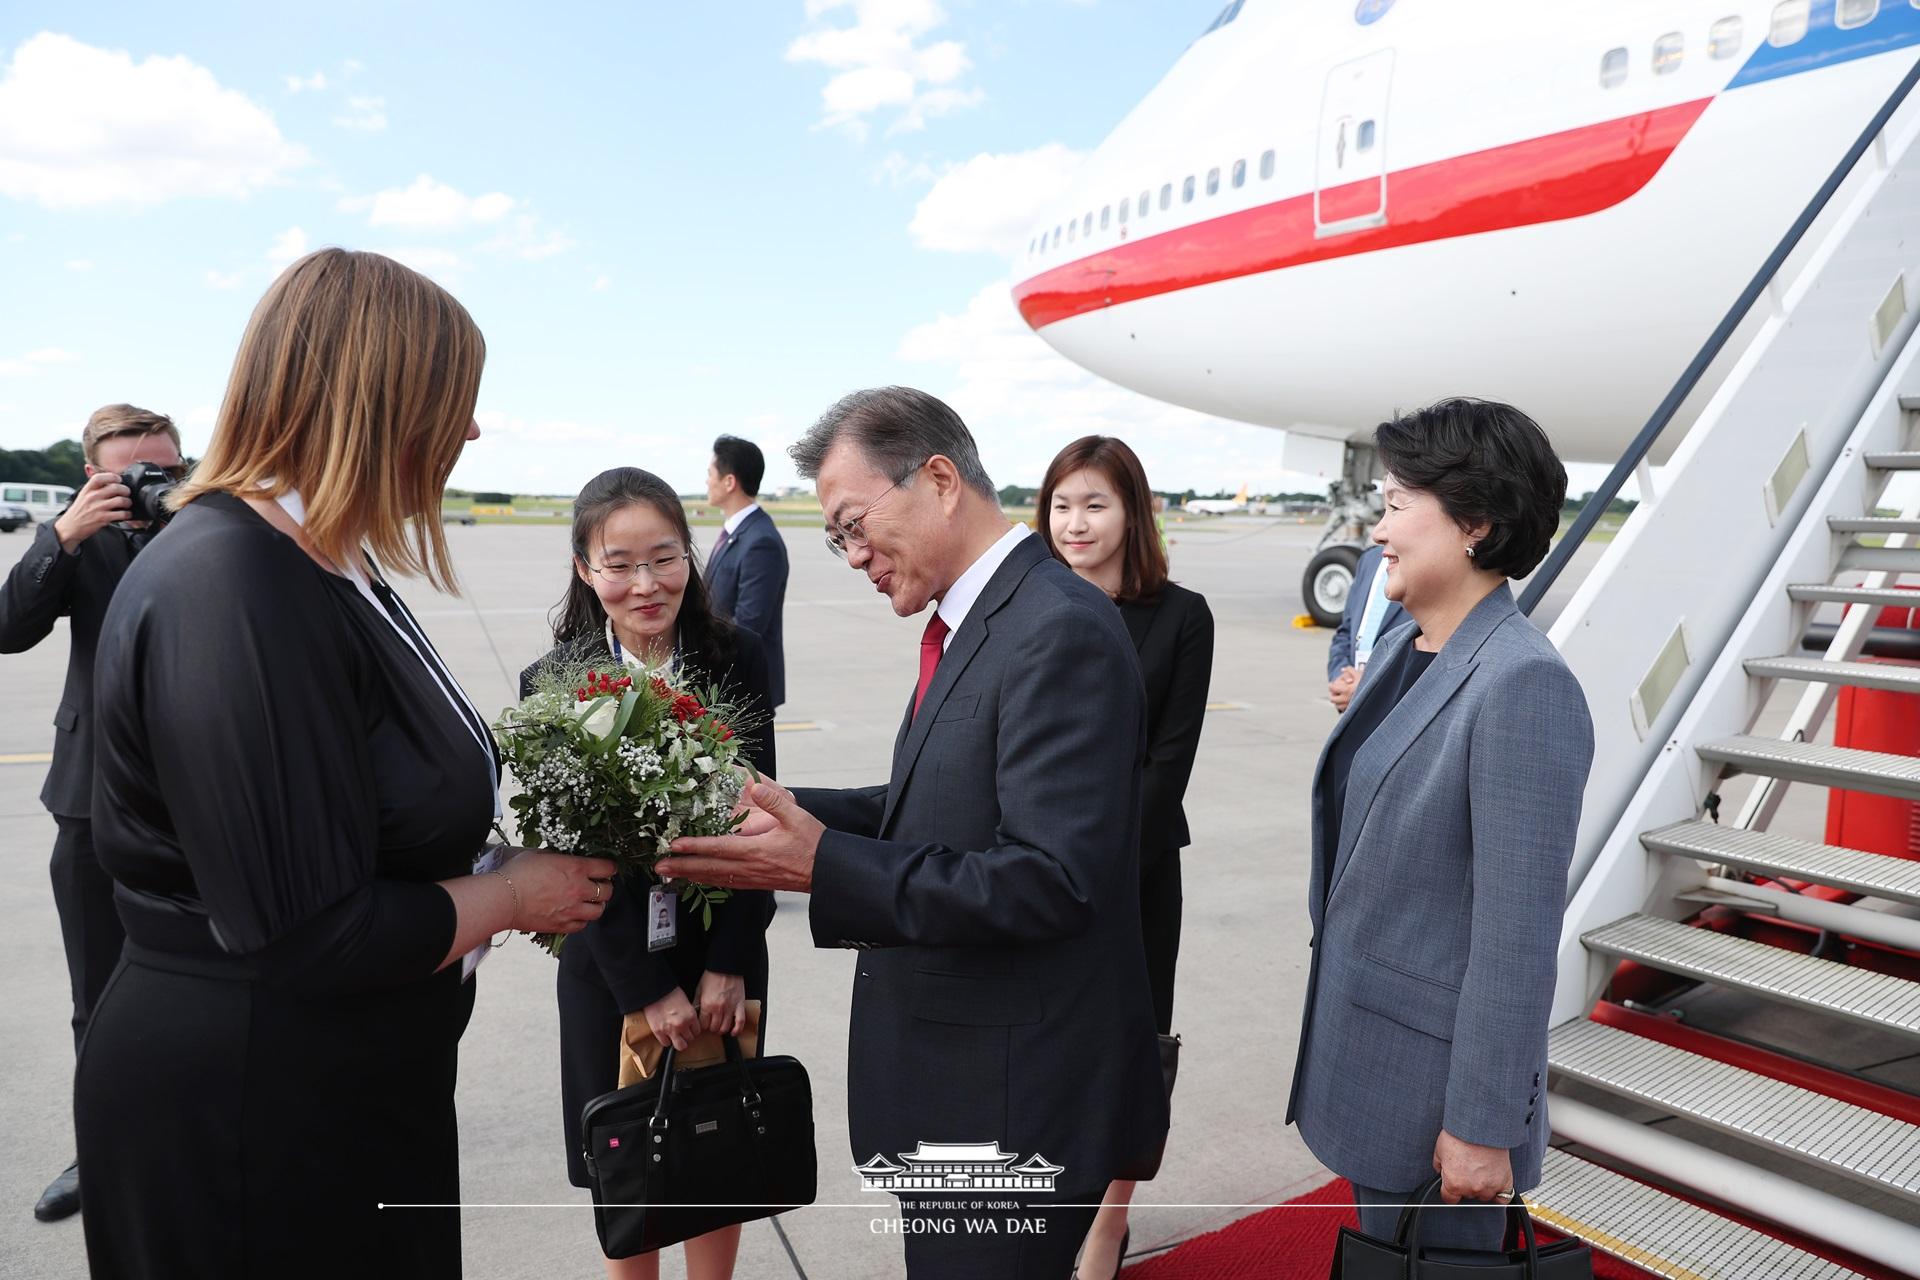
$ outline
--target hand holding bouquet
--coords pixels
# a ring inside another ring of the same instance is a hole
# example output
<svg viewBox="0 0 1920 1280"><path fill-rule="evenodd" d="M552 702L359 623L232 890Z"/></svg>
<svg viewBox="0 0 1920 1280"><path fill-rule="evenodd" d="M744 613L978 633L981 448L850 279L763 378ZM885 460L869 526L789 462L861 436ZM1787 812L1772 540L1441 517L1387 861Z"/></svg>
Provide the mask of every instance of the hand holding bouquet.
<svg viewBox="0 0 1920 1280"><path fill-rule="evenodd" d="M727 834L737 825L736 804L749 776L755 777L735 733L739 712L716 688L699 689L644 670L612 672L584 664L554 663L541 673L530 696L504 711L493 727L504 758L521 790L510 802L522 843L559 852L613 859L624 876L660 883L653 867L679 836ZM682 880L679 897L711 928L713 907L729 898L728 890ZM550 953L559 951L560 935L533 935Z"/></svg>

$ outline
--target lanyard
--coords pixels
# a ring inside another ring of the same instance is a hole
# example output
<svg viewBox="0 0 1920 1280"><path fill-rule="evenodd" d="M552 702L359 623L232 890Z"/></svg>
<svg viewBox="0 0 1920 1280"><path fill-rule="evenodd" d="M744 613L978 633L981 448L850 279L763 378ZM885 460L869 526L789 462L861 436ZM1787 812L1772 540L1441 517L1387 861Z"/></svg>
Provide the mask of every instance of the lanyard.
<svg viewBox="0 0 1920 1280"><path fill-rule="evenodd" d="M605 637L609 650L615 661L627 667L638 670L647 669L644 661L636 655L631 655L625 652L616 635L609 620L605 627ZM677 634L675 644L671 655L664 669L669 672L677 671L680 661L680 652Z"/></svg>

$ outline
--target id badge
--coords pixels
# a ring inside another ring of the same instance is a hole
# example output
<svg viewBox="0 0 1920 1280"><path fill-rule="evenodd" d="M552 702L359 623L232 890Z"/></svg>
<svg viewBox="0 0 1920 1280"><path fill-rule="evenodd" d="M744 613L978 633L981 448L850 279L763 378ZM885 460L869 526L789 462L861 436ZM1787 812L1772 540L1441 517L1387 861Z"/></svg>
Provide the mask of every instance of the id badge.
<svg viewBox="0 0 1920 1280"><path fill-rule="evenodd" d="M649 892L647 912L648 924L647 935L649 952L657 952L673 947L677 939L677 893L664 887L656 886Z"/></svg>

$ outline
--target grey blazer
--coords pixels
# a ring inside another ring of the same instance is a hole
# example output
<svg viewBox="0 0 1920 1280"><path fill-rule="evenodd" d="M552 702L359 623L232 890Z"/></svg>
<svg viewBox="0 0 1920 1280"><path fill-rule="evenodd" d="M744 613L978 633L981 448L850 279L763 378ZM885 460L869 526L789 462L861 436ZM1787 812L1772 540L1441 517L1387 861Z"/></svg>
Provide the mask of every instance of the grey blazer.
<svg viewBox="0 0 1920 1280"><path fill-rule="evenodd" d="M800 804L829 826L818 848L809 911L816 946L856 948L848 1066L849 1127L855 1161L915 1151L918 1143L991 1143L1025 1160L1037 1154L1062 1167L1057 1190L1096 1197L1125 1164L1157 1148L1169 1124L1141 933L1137 862L1146 717L1139 664L1118 608L1029 537L1011 549L948 644L916 718L909 695L887 787L795 791Z"/></svg>
<svg viewBox="0 0 1920 1280"><path fill-rule="evenodd" d="M1431 1176L1434 1145L1442 1128L1466 1142L1509 1149L1518 1190L1537 1185L1548 1132L1545 1091L1547 1034L1568 869L1593 750L1592 726L1583 692L1552 644L1518 610L1504 585L1477 606L1353 759L1330 879L1324 847L1327 750L1316 769L1313 799L1313 861L1309 904L1314 950L1288 1116L1316 1156L1333 1171L1366 1187L1395 1191L1415 1189ZM1380 641L1353 707L1395 682L1384 678L1405 657L1419 628L1407 625ZM1334 726L1328 749L1354 719L1351 711Z"/></svg>

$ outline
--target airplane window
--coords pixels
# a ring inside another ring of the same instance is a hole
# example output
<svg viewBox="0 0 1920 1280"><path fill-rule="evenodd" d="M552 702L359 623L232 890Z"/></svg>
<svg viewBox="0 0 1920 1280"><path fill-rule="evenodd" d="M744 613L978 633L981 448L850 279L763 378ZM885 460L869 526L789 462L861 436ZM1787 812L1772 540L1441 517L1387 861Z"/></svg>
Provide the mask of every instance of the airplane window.
<svg viewBox="0 0 1920 1280"><path fill-rule="evenodd" d="M1653 51L1652 68L1656 75L1671 74L1680 68L1684 52L1684 38L1680 32L1671 32L1662 36L1655 42Z"/></svg>
<svg viewBox="0 0 1920 1280"><path fill-rule="evenodd" d="M1772 12L1768 43L1778 48L1796 43L1807 34L1810 18L1810 0L1783 0Z"/></svg>
<svg viewBox="0 0 1920 1280"><path fill-rule="evenodd" d="M1262 155L1260 161L1260 176L1262 180L1272 179L1275 169L1275 151L1267 150Z"/></svg>
<svg viewBox="0 0 1920 1280"><path fill-rule="evenodd" d="M1159 201L1159 207L1163 210L1170 209L1173 186L1169 183L1163 185L1161 189Z"/></svg>
<svg viewBox="0 0 1920 1280"><path fill-rule="evenodd" d="M1709 41L1709 56L1716 60L1730 58L1738 54L1742 44L1743 26L1741 17L1731 16L1715 22L1710 30Z"/></svg>
<svg viewBox="0 0 1920 1280"><path fill-rule="evenodd" d="M1102 230L1106 230L1109 226L1111 211L1111 206L1103 206L1100 215L1099 225Z"/></svg>
<svg viewBox="0 0 1920 1280"><path fill-rule="evenodd" d="M1363 153L1371 150L1375 142L1377 129L1375 120L1369 119L1361 123L1356 134L1356 151Z"/></svg>
<svg viewBox="0 0 1920 1280"><path fill-rule="evenodd" d="M1842 29L1852 29L1866 24L1876 17L1879 9L1879 0L1838 0L1835 18L1836 26Z"/></svg>
<svg viewBox="0 0 1920 1280"><path fill-rule="evenodd" d="M1196 188L1196 180L1194 176L1190 175L1184 179L1182 186L1182 203L1189 203L1194 199Z"/></svg>
<svg viewBox="0 0 1920 1280"><path fill-rule="evenodd" d="M1206 181L1206 191L1209 196L1217 194L1220 186L1220 170L1217 166L1209 171Z"/></svg>
<svg viewBox="0 0 1920 1280"><path fill-rule="evenodd" d="M1628 73L1629 55L1625 47L1617 47L1607 51L1602 60L1600 74L1600 84L1602 88L1616 87L1625 81Z"/></svg>
<svg viewBox="0 0 1920 1280"><path fill-rule="evenodd" d="M1070 244L1074 242L1077 236L1079 224L1077 219L1067 223L1067 239Z"/></svg>
<svg viewBox="0 0 1920 1280"><path fill-rule="evenodd" d="M1089 210L1084 217L1082 232L1083 235L1091 235L1093 228L1093 214Z"/></svg>
<svg viewBox="0 0 1920 1280"><path fill-rule="evenodd" d="M1117 205L1119 224L1123 226L1128 223L1131 204L1131 198L1123 198Z"/></svg>
<svg viewBox="0 0 1920 1280"><path fill-rule="evenodd" d="M1061 242L1062 229L1057 224L1053 232L1053 246L1057 248Z"/></svg>
<svg viewBox="0 0 1920 1280"><path fill-rule="evenodd" d="M1232 22L1238 15L1244 4L1244 0L1231 0L1202 34L1207 35Z"/></svg>
<svg viewBox="0 0 1920 1280"><path fill-rule="evenodd" d="M1150 192L1143 190L1138 196L1137 216L1141 217L1145 217L1148 212L1150 204Z"/></svg>
<svg viewBox="0 0 1920 1280"><path fill-rule="evenodd" d="M1246 180L1246 161L1242 158L1234 163L1232 171L1232 186L1236 189L1243 187Z"/></svg>

